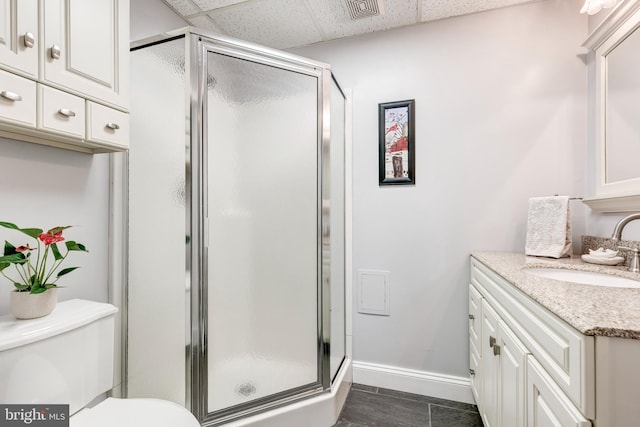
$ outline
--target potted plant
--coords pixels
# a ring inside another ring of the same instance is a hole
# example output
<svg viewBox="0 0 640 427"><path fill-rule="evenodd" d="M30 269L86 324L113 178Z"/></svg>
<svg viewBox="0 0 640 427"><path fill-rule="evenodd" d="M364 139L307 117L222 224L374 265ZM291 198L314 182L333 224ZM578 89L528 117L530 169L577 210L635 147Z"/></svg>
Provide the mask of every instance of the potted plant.
<svg viewBox="0 0 640 427"><path fill-rule="evenodd" d="M1 227L18 231L36 240L36 246L32 247L28 242L17 247L5 240L3 255L0 258L0 274L10 281L15 287L11 293L10 305L12 313L16 318L25 319L45 316L53 310L57 301L57 282L59 278L75 270L80 267L69 267L61 269L62 264L70 253L74 251L88 252L83 244L73 241L65 241L62 232L72 226L60 226L52 228L46 232L38 228L21 228L10 222L0 222ZM65 253L61 251L58 243L64 241ZM7 274L10 266L14 267L13 274Z"/></svg>

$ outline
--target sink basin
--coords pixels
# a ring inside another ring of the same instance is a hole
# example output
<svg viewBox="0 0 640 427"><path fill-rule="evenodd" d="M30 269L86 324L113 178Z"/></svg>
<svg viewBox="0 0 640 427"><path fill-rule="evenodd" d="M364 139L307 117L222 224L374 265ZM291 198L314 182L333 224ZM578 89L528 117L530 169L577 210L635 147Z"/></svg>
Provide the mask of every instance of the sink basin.
<svg viewBox="0 0 640 427"><path fill-rule="evenodd" d="M638 281L626 278L593 272L571 270L547 268L528 268L521 271L537 276L562 281L583 284L609 287L632 288L640 288L640 281Z"/></svg>

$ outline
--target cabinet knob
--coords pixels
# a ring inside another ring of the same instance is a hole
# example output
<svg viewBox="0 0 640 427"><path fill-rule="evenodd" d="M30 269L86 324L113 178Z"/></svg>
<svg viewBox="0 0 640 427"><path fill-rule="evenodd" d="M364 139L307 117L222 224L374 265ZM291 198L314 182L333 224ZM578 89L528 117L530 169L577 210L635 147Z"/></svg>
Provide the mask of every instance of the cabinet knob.
<svg viewBox="0 0 640 427"><path fill-rule="evenodd" d="M66 117L75 117L76 115L77 114L73 111L69 109L65 108L60 108L58 111L58 113Z"/></svg>
<svg viewBox="0 0 640 427"><path fill-rule="evenodd" d="M61 47L55 44L50 48L50 54L51 58L55 60L60 58L61 56Z"/></svg>
<svg viewBox="0 0 640 427"><path fill-rule="evenodd" d="M23 42L25 47L29 48L33 48L35 44L35 38L34 34L30 32L26 32L23 37Z"/></svg>
<svg viewBox="0 0 640 427"><path fill-rule="evenodd" d="M475 318L476 317L472 314L469 314L469 318L470 320L474 320Z"/></svg>
<svg viewBox="0 0 640 427"><path fill-rule="evenodd" d="M475 374L475 370L473 369L469 369L469 374L472 376L476 375Z"/></svg>
<svg viewBox="0 0 640 427"><path fill-rule="evenodd" d="M492 336L490 336L489 339L489 347L492 348L496 345L496 338Z"/></svg>
<svg viewBox="0 0 640 427"><path fill-rule="evenodd" d="M117 123L109 122L104 126L110 129L115 130L120 129L120 127Z"/></svg>
<svg viewBox="0 0 640 427"><path fill-rule="evenodd" d="M22 99L21 95L14 92L8 91L2 91L1 93L0 91L0 96L10 101L14 102L18 101L22 101Z"/></svg>
<svg viewBox="0 0 640 427"><path fill-rule="evenodd" d="M500 346L498 345L494 345L493 348L493 354L496 356L500 355Z"/></svg>

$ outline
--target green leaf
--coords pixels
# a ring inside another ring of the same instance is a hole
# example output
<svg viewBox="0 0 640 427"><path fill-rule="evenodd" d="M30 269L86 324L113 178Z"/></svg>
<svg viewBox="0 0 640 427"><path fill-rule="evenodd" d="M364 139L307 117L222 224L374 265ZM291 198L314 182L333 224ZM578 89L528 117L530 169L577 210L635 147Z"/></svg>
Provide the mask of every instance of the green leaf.
<svg viewBox="0 0 640 427"><path fill-rule="evenodd" d="M0 226L10 229L13 229L21 232L33 238L37 239L38 235L42 233L43 231L42 229L34 228L26 228L22 229L20 228L16 225L12 223L6 222L0 222Z"/></svg>
<svg viewBox="0 0 640 427"><path fill-rule="evenodd" d="M8 262L0 262L0 271L1 271L7 268L12 264Z"/></svg>
<svg viewBox="0 0 640 427"><path fill-rule="evenodd" d="M20 253L15 253L11 255L7 255L0 257L0 263L4 263L8 262L9 263L22 264L28 261L24 254Z"/></svg>
<svg viewBox="0 0 640 427"><path fill-rule="evenodd" d="M71 226L59 226L57 227L52 228L46 232L50 234L53 235L54 235L64 230L73 227Z"/></svg>
<svg viewBox="0 0 640 427"><path fill-rule="evenodd" d="M57 275L58 278L71 272L79 268L80 267L70 267L68 268L62 269Z"/></svg>
<svg viewBox="0 0 640 427"><path fill-rule="evenodd" d="M38 282L37 282L32 285L30 293L32 294L36 294L44 292L47 288L44 286L43 286Z"/></svg>
<svg viewBox="0 0 640 427"><path fill-rule="evenodd" d="M88 251L84 245L80 243L78 243L74 241L66 241L65 244L68 251L83 251L88 252Z"/></svg>
<svg viewBox="0 0 640 427"><path fill-rule="evenodd" d="M61 254L57 245L57 243L52 243L52 244L48 246L51 248L53 254L56 261L60 260L64 257Z"/></svg>
<svg viewBox="0 0 640 427"><path fill-rule="evenodd" d="M54 284L46 284L45 287L46 289L57 288L58 288L58 286Z"/></svg>
<svg viewBox="0 0 640 427"><path fill-rule="evenodd" d="M41 287L32 287L31 291L29 292L32 294L37 294L45 292L48 289L45 287L39 286Z"/></svg>
<svg viewBox="0 0 640 427"><path fill-rule="evenodd" d="M20 283L14 282L14 286L20 291L23 291L28 289L28 286Z"/></svg>
<svg viewBox="0 0 640 427"><path fill-rule="evenodd" d="M12 244L5 240L4 250L3 255L11 255L17 253L16 248L16 247L12 245Z"/></svg>

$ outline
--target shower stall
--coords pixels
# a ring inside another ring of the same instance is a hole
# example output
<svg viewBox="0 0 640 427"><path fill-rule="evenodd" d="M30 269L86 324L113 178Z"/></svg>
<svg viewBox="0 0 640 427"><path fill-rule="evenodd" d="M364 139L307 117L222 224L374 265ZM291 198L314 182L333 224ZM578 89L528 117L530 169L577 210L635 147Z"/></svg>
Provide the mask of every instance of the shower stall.
<svg viewBox="0 0 640 427"><path fill-rule="evenodd" d="M334 420L349 383L350 362L347 352L348 227L346 196L347 98L327 64L190 28L134 43L131 54L131 145L126 160L128 171L128 262L124 351L125 396L169 399L189 408L204 425L260 425L261 419L315 402L328 408L327 420Z"/></svg>

